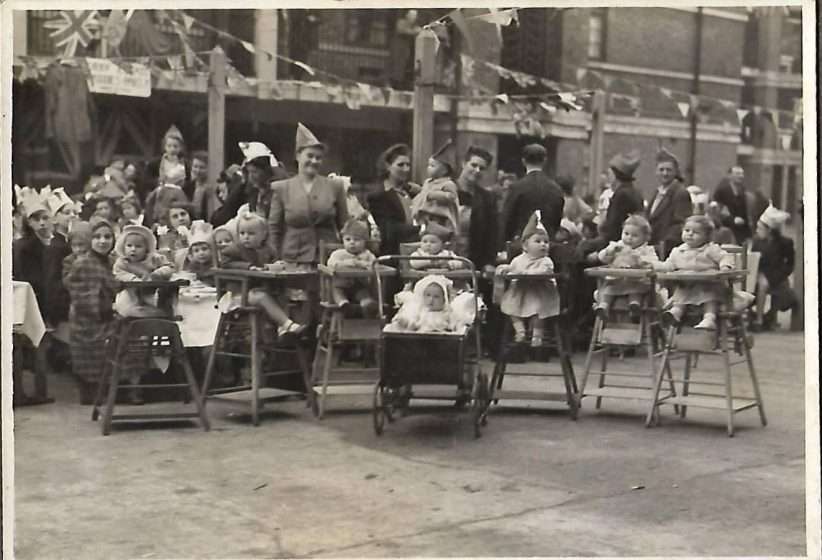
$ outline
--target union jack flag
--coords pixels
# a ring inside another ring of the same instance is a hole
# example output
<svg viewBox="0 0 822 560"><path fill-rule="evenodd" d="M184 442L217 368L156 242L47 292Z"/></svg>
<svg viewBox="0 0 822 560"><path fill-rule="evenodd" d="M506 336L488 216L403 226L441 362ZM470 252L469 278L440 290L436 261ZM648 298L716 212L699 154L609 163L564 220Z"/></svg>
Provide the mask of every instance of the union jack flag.
<svg viewBox="0 0 822 560"><path fill-rule="evenodd" d="M55 30L49 34L57 47L64 47L63 56L75 56L78 43L85 47L95 38L100 26L98 19L98 12L94 10L66 10L60 12L60 18L43 23L45 28Z"/></svg>

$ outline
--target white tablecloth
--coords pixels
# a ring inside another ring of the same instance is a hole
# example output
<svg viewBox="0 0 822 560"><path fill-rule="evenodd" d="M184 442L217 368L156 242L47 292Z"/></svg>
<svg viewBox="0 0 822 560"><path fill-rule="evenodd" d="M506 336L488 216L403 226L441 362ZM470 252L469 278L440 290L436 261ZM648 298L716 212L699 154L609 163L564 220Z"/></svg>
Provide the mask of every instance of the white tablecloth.
<svg viewBox="0 0 822 560"><path fill-rule="evenodd" d="M215 288L201 289L193 288L182 288L179 293L175 313L183 318L178 324L182 341L185 347L200 347L212 345L220 316L220 312L216 307L217 300Z"/></svg>
<svg viewBox="0 0 822 560"><path fill-rule="evenodd" d="M39 345L46 331L46 326L42 318L37 301L36 296L30 284L26 282L13 281L13 302L14 306L13 325L14 332L21 333L27 337L35 347Z"/></svg>

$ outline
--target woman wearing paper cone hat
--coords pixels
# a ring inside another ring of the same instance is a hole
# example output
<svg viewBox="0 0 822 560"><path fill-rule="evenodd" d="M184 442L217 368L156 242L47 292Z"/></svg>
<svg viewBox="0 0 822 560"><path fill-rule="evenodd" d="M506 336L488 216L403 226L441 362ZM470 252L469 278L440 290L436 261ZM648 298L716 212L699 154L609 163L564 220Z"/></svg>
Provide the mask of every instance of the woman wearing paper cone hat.
<svg viewBox="0 0 822 560"><path fill-rule="evenodd" d="M268 216L269 243L277 258L287 262L313 265L319 262L319 242L338 242L340 231L348 219L346 193L342 183L328 178L319 173L327 147L302 123L297 124L295 148L298 167L297 175L288 179L274 182L272 186L270 209Z"/></svg>

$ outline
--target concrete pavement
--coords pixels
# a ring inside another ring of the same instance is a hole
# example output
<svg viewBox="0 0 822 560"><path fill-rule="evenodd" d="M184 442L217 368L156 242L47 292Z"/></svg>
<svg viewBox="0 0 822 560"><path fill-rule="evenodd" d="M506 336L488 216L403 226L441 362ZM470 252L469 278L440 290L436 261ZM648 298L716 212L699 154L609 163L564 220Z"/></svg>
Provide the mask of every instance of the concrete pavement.
<svg viewBox="0 0 822 560"><path fill-rule="evenodd" d="M578 421L570 421L562 407L527 411L493 409L482 439L474 440L469 417L450 414L414 415L387 426L381 439L373 434L368 399L335 401L325 421L315 421L301 401L269 406L257 429L222 404L208 404L213 428L209 434L193 426L159 426L137 429L121 428L104 438L89 417L89 408L75 404L73 389L64 378L52 378L57 404L16 410L16 558L226 558L430 556L598 556L683 555L784 556L805 554L803 339L799 333L758 334L754 351L770 425L762 429L755 409L737 415L737 436L726 437L723 412L691 409L687 421L674 418L672 409L664 407L662 427L643 428L644 404L630 401L605 401L600 412L586 399ZM583 355L574 359L579 377ZM714 369L705 361L699 368Z"/></svg>

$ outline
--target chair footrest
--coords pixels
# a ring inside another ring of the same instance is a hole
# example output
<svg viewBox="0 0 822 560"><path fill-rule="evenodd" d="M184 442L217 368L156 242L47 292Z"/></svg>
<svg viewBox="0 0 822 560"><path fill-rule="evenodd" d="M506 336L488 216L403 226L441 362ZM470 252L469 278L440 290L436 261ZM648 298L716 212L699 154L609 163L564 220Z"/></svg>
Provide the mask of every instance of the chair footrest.
<svg viewBox="0 0 822 560"><path fill-rule="evenodd" d="M237 403L250 403L254 397L254 392L250 389L236 389L232 391L220 393L212 393L208 395L208 399ZM301 392L265 387L258 390L259 401L263 402L267 401L278 400L298 396L304 396Z"/></svg>
<svg viewBox="0 0 822 560"><path fill-rule="evenodd" d="M163 421L183 419L188 419L201 420L198 414L194 412L191 413L160 413L152 414L148 413L142 414L116 414L112 416L112 421Z"/></svg>
<svg viewBox="0 0 822 560"><path fill-rule="evenodd" d="M374 384L356 383L352 383L350 384L345 384L333 385L329 384L326 388L326 395L371 395L374 390ZM315 395L321 395L323 390L322 385L318 386L314 386L313 389Z"/></svg>
<svg viewBox="0 0 822 560"><path fill-rule="evenodd" d="M689 396L664 397L659 400L659 404L668 404L701 408L724 410L728 410L728 405L726 397L722 396L696 395L687 395ZM732 397L731 402L732 411L737 412L758 406L757 400L740 397Z"/></svg>
<svg viewBox="0 0 822 560"><path fill-rule="evenodd" d="M582 398L587 397L616 398L634 400L653 400L653 390L649 387L618 387L608 386L588 389L585 389L581 396Z"/></svg>
<svg viewBox="0 0 822 560"><path fill-rule="evenodd" d="M567 401L568 397L567 393L555 392L528 391L506 390L495 390L492 395L492 400L541 401L556 401L563 402Z"/></svg>

